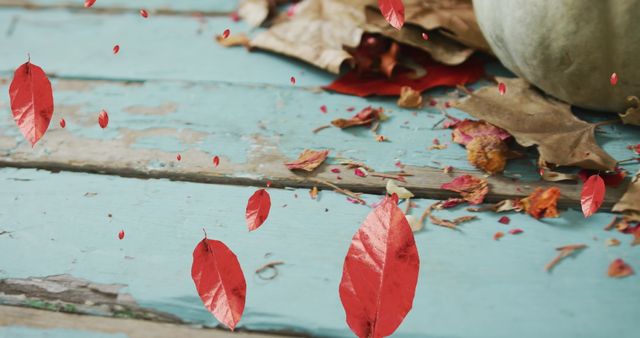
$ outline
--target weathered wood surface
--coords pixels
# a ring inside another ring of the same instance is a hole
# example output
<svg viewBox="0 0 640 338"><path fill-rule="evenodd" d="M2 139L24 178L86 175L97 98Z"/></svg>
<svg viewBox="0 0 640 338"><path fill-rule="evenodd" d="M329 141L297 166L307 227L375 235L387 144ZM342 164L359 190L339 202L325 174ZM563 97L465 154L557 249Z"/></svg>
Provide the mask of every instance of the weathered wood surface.
<svg viewBox="0 0 640 338"><path fill-rule="evenodd" d="M142 8L146 9L152 14L173 14L200 13L206 15L217 15L229 13L236 9L238 1L234 0L181 0L177 1L167 0L98 0L91 9L84 9L84 0L0 0L0 6L7 7L22 7L30 9L40 9L63 8L86 10L90 10L94 12L113 12L136 11Z"/></svg>
<svg viewBox="0 0 640 338"><path fill-rule="evenodd" d="M337 293L343 260L352 236L371 208L347 203L343 197L332 192L320 192L320 200L311 200L306 190L270 189L273 208L268 220L257 232L248 233L243 216L246 200L256 188L155 180L144 180L78 173L54 173L25 169L0 169L0 180L3 192L0 196L0 256L2 260L0 278L25 279L64 274L103 284L127 284L124 290L141 306L177 316L188 323L216 325L215 319L202 307L190 276L191 254L205 227L210 238L222 239L237 254L247 278L248 290L247 305L241 324L242 328L258 330L289 330L320 336L351 337ZM640 265L640 251L630 246L631 236L602 230L613 215L600 212L587 220L577 211L564 211L561 218L537 221L525 215L511 214L511 225L506 226L497 222L499 214L479 213L480 219L462 226L460 232L431 225L415 235L422 263L413 310L394 336L401 337L634 337L635 310L640 302L640 286L637 275L619 280L606 277L607 267L614 258L622 258L637 270ZM565 260L550 274L542 269L557 253L554 247L585 242L589 247L576 257ZM285 261L274 280L264 281L253 273L266 262ZM518 227L525 233L493 241L493 233ZM463 208L438 214L446 218L467 214ZM604 240L613 237L623 242L619 247L606 247ZM432 200L415 200L421 206L413 212L420 213ZM120 228L127 233L123 241L116 239ZM376 201L380 196L366 196L367 201ZM5 286L3 300L10 291Z"/></svg>
<svg viewBox="0 0 640 338"><path fill-rule="evenodd" d="M0 338L133 338L174 338L178 337L199 338L274 338L278 336L256 333L246 333L242 332L232 333L227 331L195 328L190 326L129 319L86 316L26 308L0 306Z"/></svg>

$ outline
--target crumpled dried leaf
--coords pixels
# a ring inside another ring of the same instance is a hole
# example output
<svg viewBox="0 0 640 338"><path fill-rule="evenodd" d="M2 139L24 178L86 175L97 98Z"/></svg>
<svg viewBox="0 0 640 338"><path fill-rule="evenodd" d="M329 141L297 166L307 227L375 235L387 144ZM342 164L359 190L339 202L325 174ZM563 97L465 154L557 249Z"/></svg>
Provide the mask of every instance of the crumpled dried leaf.
<svg viewBox="0 0 640 338"><path fill-rule="evenodd" d="M458 103L455 107L505 130L515 137L518 143L526 147L536 145L543 161L559 165L572 165L590 169L605 170L613 170L618 163L598 145L595 139L594 133L596 125L582 121L572 114L569 105L544 96L522 79L515 79L499 78L498 81L506 83L509 90L508 95L500 95L497 86L488 86L474 92L467 98Z"/></svg>
<svg viewBox="0 0 640 338"><path fill-rule="evenodd" d="M501 140L506 140L512 136L506 131L482 120L477 121L466 119L461 121L457 121L449 126L454 128L452 135L452 140L455 142L466 146L470 142L476 137L490 135L495 136Z"/></svg>
<svg viewBox="0 0 640 338"><path fill-rule="evenodd" d="M575 174L569 174L565 173L557 172L547 169L541 169L541 178L546 181L554 182L563 181L576 181L580 178Z"/></svg>
<svg viewBox="0 0 640 338"><path fill-rule="evenodd" d="M409 86L402 86L400 92L400 96L397 102L397 106L404 108L418 108L422 106L423 99L421 93L418 91L414 90Z"/></svg>
<svg viewBox="0 0 640 338"><path fill-rule="evenodd" d="M441 189L444 189L460 193L463 199L474 205L477 204L481 204L488 193L489 189L487 180L469 175L463 175L456 178L450 182L441 185Z"/></svg>
<svg viewBox="0 0 640 338"><path fill-rule="evenodd" d="M239 34L234 34L230 35L226 38L225 38L221 35L216 36L216 41L221 45L225 47L240 46L248 47L249 45L249 39L246 34L242 33L237 33Z"/></svg>
<svg viewBox="0 0 640 338"><path fill-rule="evenodd" d="M610 265L608 269L608 276L614 278L621 278L629 276L633 274L634 272L632 268L625 262L622 259L618 258L613 261Z"/></svg>
<svg viewBox="0 0 640 338"><path fill-rule="evenodd" d="M251 46L283 54L303 60L323 69L338 74L343 61L352 59L351 55L343 47L356 48L359 44L364 31L359 25L365 21L364 7L370 0L306 0L298 3L295 16L286 17L266 31L259 34L251 41Z"/></svg>
<svg viewBox="0 0 640 338"><path fill-rule="evenodd" d="M556 187L551 187L546 190L542 188L537 188L527 197L521 200L520 201L524 210L536 219L548 217L558 217L559 214L557 210L557 201L560 196L560 190Z"/></svg>
<svg viewBox="0 0 640 338"><path fill-rule="evenodd" d="M349 119L345 119L341 118L331 121L331 124L337 127L342 129L354 126L367 125L371 123L380 119L383 112L383 108L373 108L370 106L365 108L351 118Z"/></svg>
<svg viewBox="0 0 640 338"><path fill-rule="evenodd" d="M624 113L620 113L619 115L622 120L623 124L629 124L636 125L640 126L640 99L635 96L630 96L626 98L628 102L631 107L627 109Z"/></svg>
<svg viewBox="0 0 640 338"><path fill-rule="evenodd" d="M237 12L240 17L244 20L252 27L256 27L261 25L269 16L273 8L270 4L269 0L242 0L239 4Z"/></svg>
<svg viewBox="0 0 640 338"><path fill-rule="evenodd" d="M612 211L616 212L631 213L640 213L640 171L635 174L625 193L617 203L613 206Z"/></svg>
<svg viewBox="0 0 640 338"><path fill-rule="evenodd" d="M306 171L311 172L325 161L329 153L329 150L322 150L318 151L309 149L305 149L299 156L295 161L289 162L285 164L289 170L302 170Z"/></svg>
<svg viewBox="0 0 640 338"><path fill-rule="evenodd" d="M509 150L505 142L502 141L498 136L490 135L486 135L473 138L466 146L467 152L467 157L469 162L476 167L492 175L504 171L507 161Z"/></svg>
<svg viewBox="0 0 640 338"><path fill-rule="evenodd" d="M407 189L403 187L401 187L395 184L393 180L387 180L386 189L387 194L391 195L395 193L396 195L397 193L398 198L405 199L410 198L415 196Z"/></svg>
<svg viewBox="0 0 640 338"><path fill-rule="evenodd" d="M462 216L456 218L452 220L442 219L437 217L433 215L429 215L430 220L433 224L449 228L451 228L455 229L459 224L471 221L477 219L477 217L472 215Z"/></svg>

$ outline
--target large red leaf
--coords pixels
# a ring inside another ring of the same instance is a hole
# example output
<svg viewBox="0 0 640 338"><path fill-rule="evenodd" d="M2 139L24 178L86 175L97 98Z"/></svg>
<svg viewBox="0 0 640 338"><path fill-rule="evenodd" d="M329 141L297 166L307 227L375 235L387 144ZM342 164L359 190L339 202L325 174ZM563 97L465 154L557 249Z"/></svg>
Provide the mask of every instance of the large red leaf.
<svg viewBox="0 0 640 338"><path fill-rule="evenodd" d="M259 189L249 198L245 213L248 229L249 227L249 231L255 230L263 224L268 217L271 205L270 197L268 192L264 189Z"/></svg>
<svg viewBox="0 0 640 338"><path fill-rule="evenodd" d="M404 23L405 18L404 11L404 6L402 0L378 0L379 9L386 20L390 25L397 29L401 29Z"/></svg>
<svg viewBox="0 0 640 338"><path fill-rule="evenodd" d="M10 86L9 91L12 113L15 121L25 138L33 145L45 134L47 130L54 111L54 104L51 84L44 71L39 67L27 61L26 63L17 68Z"/></svg>
<svg viewBox="0 0 640 338"><path fill-rule="evenodd" d="M246 290L246 282L236 255L222 242L205 238L196 245L193 255L192 277L199 295L205 306L215 317L221 323L234 330L242 315L245 306Z"/></svg>
<svg viewBox="0 0 640 338"><path fill-rule="evenodd" d="M387 197L367 217L354 236L345 259L342 278L339 289L340 297L346 313L348 325L357 336L363 338L377 338L391 335L400 324L412 307L419 270L419 258L412 231L403 213L397 206L397 199Z"/></svg>
<svg viewBox="0 0 640 338"><path fill-rule="evenodd" d="M589 217L599 209L603 202L605 194L606 189L604 180L600 176L596 174L589 177L583 184L581 196L581 204L583 213L585 217Z"/></svg>
<svg viewBox="0 0 640 338"><path fill-rule="evenodd" d="M351 70L324 88L339 93L363 97L372 95L391 96L396 96L400 95L402 87L409 86L414 90L420 92L440 86L448 86L452 87L477 81L485 75L484 62L478 57L473 57L462 64L454 66L450 66L442 64L428 57L424 57L420 62L422 67L426 70L426 74L415 79L414 71L407 69L401 69L394 72L390 79L382 73L367 74L359 74L357 70Z"/></svg>

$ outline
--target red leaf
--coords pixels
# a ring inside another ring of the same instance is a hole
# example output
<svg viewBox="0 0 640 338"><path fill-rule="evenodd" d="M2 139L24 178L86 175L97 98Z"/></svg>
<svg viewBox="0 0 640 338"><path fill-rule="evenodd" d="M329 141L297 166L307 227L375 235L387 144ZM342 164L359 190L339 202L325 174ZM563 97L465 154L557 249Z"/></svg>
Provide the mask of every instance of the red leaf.
<svg viewBox="0 0 640 338"><path fill-rule="evenodd" d="M256 230L258 228L263 224L268 217L271 205L270 196L268 192L264 189L259 189L249 198L245 213L246 217L247 225L250 231Z"/></svg>
<svg viewBox="0 0 640 338"><path fill-rule="evenodd" d="M294 85L295 85L296 81L296 78L292 76L291 75L290 80L291 84Z"/></svg>
<svg viewBox="0 0 640 338"><path fill-rule="evenodd" d="M397 29L401 29L404 23L404 6L402 0L378 0L379 9L386 20L390 25Z"/></svg>
<svg viewBox="0 0 640 338"><path fill-rule="evenodd" d="M523 230L521 229L516 228L514 229L509 230L509 234L515 235L518 234L523 233Z"/></svg>
<svg viewBox="0 0 640 338"><path fill-rule="evenodd" d="M140 15L144 18L148 18L148 13L145 9L141 9L140 11Z"/></svg>
<svg viewBox="0 0 640 338"><path fill-rule="evenodd" d="M99 113L98 120L99 126L104 129L105 128L107 127L109 122L109 118L108 113L104 110L103 110Z"/></svg>
<svg viewBox="0 0 640 338"><path fill-rule="evenodd" d="M505 224L505 225L510 223L510 218L506 216L502 216L498 221L500 223Z"/></svg>
<svg viewBox="0 0 640 338"><path fill-rule="evenodd" d="M119 52L120 48L120 46L119 45L115 45L113 48L113 54L117 54Z"/></svg>
<svg viewBox="0 0 640 338"><path fill-rule="evenodd" d="M84 2L84 6L85 8L89 8L93 6L96 1L97 0L85 0Z"/></svg>
<svg viewBox="0 0 640 338"><path fill-rule="evenodd" d="M394 71L390 79L385 75L380 73L360 75L357 70L351 70L324 88L339 93L363 97L372 95L393 96L400 96L401 87L408 86L419 92L440 86L454 87L460 85L477 81L484 76L484 65L481 59L475 56L460 65L452 66L444 65L427 56L423 56L418 62L426 71L424 76L416 78L413 70L406 69Z"/></svg>
<svg viewBox="0 0 640 338"><path fill-rule="evenodd" d="M581 204L583 213L586 219L589 217L599 209L603 202L606 190L604 181L598 174L590 176L583 184L583 187L581 195Z"/></svg>
<svg viewBox="0 0 640 338"><path fill-rule="evenodd" d="M224 39L228 38L230 34L230 30L229 29L225 29L223 32L222 36Z"/></svg>
<svg viewBox="0 0 640 338"><path fill-rule="evenodd" d="M121 241L124 238L125 234L124 230L122 230L118 233L118 237Z"/></svg>
<svg viewBox="0 0 640 338"><path fill-rule="evenodd" d="M346 313L348 325L357 336L363 338L377 338L391 335L411 309L418 277L420 262L412 231L404 215L392 197L386 197L367 217L353 238L344 262L342 278L339 289L340 297Z"/></svg>
<svg viewBox="0 0 640 338"><path fill-rule="evenodd" d="M242 315L245 306L246 290L246 282L241 267L235 254L222 242L205 238L199 242L193 252L192 277L199 295L205 306L216 318L221 323L234 330Z"/></svg>
<svg viewBox="0 0 640 338"><path fill-rule="evenodd" d="M425 41L429 39L429 37L427 33L423 32L422 35L423 40L425 40Z"/></svg>
<svg viewBox="0 0 640 338"><path fill-rule="evenodd" d="M181 158L181 154L177 154L176 159L178 160L176 161L181 161L182 157Z"/></svg>
<svg viewBox="0 0 640 338"><path fill-rule="evenodd" d="M54 110L54 104L51 84L44 71L39 67L29 62L27 62L16 69L13 80L10 85L9 91L12 113L15 121L25 138L33 145L45 134L49 126Z"/></svg>
<svg viewBox="0 0 640 338"><path fill-rule="evenodd" d="M218 156L214 156L212 160L214 165L217 167L219 164L220 160Z"/></svg>
<svg viewBox="0 0 640 338"><path fill-rule="evenodd" d="M65 128L66 126L66 122L64 118L61 118L59 122L59 124L61 128Z"/></svg>

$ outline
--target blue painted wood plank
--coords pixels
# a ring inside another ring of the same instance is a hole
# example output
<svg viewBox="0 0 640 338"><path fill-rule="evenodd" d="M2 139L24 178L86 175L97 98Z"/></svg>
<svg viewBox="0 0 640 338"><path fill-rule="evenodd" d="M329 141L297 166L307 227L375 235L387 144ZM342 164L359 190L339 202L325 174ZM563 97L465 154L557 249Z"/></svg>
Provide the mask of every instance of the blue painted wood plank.
<svg viewBox="0 0 640 338"><path fill-rule="evenodd" d="M22 278L67 273L99 283L125 283L128 291L141 305L174 314L190 322L216 325L216 321L204 309L195 291L190 275L192 249L202 237L201 227L206 228L210 237L222 240L237 254L247 278L248 290L247 303L241 326L248 329L293 330L319 336L350 337L337 291L344 257L353 234L370 209L346 202L343 196L322 191L318 201L310 200L306 190L270 190L273 206L268 221L257 231L248 234L244 220L244 204L255 188L152 180L143 180L77 173L53 174L45 171L2 169L0 175L3 192L0 196L0 227L11 234L0 236L0 257L12 257L2 263L0 277ZM565 211L560 218L540 221L518 214L511 215L511 226L497 223L498 215L482 213L479 220L462 226L460 233L431 225L415 236L422 263L413 309L397 332L396 337L605 337L635 337L635 311L640 303L640 285L637 275L618 280L605 276L609 262L621 257L637 270L640 265L640 251L629 246L631 236L602 230L612 214L599 213L586 221L578 211ZM565 260L550 274L543 271L544 265L556 255L555 246L585 242L589 247L576 257ZM276 278L270 281L258 279L252 271L273 259L284 261ZM493 241L493 234L517 227L525 233ZM446 218L466 214L463 208L439 213ZM611 236L622 241L619 247L607 247L603 241ZM432 201L418 200L417 214ZM123 241L116 239L121 228L127 233ZM371 202L379 196L365 196Z"/></svg>
<svg viewBox="0 0 640 338"><path fill-rule="evenodd" d="M144 8L152 12L157 10L166 11L195 11L229 13L236 9L238 2L237 0L182 0L178 1L164 0L138 0L134 1L126 0L97 0L92 8L96 10L109 9L124 9L137 10ZM80 8L84 7L84 0L0 0L0 6L27 6L31 8L36 7L59 7Z"/></svg>
<svg viewBox="0 0 640 338"><path fill-rule="evenodd" d="M194 81L211 81L241 83L263 83L281 86L290 86L289 81L291 76L297 77L297 86L318 86L330 83L334 76L297 61L262 52L249 52L242 48L223 48L213 38L228 28L233 32L249 31L248 27L242 22L234 22L228 17L207 18L205 26L196 17L174 16L150 16L147 20L134 12L127 14L93 14L87 11L73 12L62 10L31 11L20 9L5 9L0 11L0 45L4 46L0 58L0 74L12 74L15 68L26 61L29 53L33 62L41 66L49 73L64 77L139 80L162 79L174 79ZM120 53L113 55L112 46L120 44Z"/></svg>
<svg viewBox="0 0 640 338"><path fill-rule="evenodd" d="M44 329L16 326L11 326L7 327L0 327L0 338L130 338L124 334L108 334L100 332L82 330L64 329Z"/></svg>

